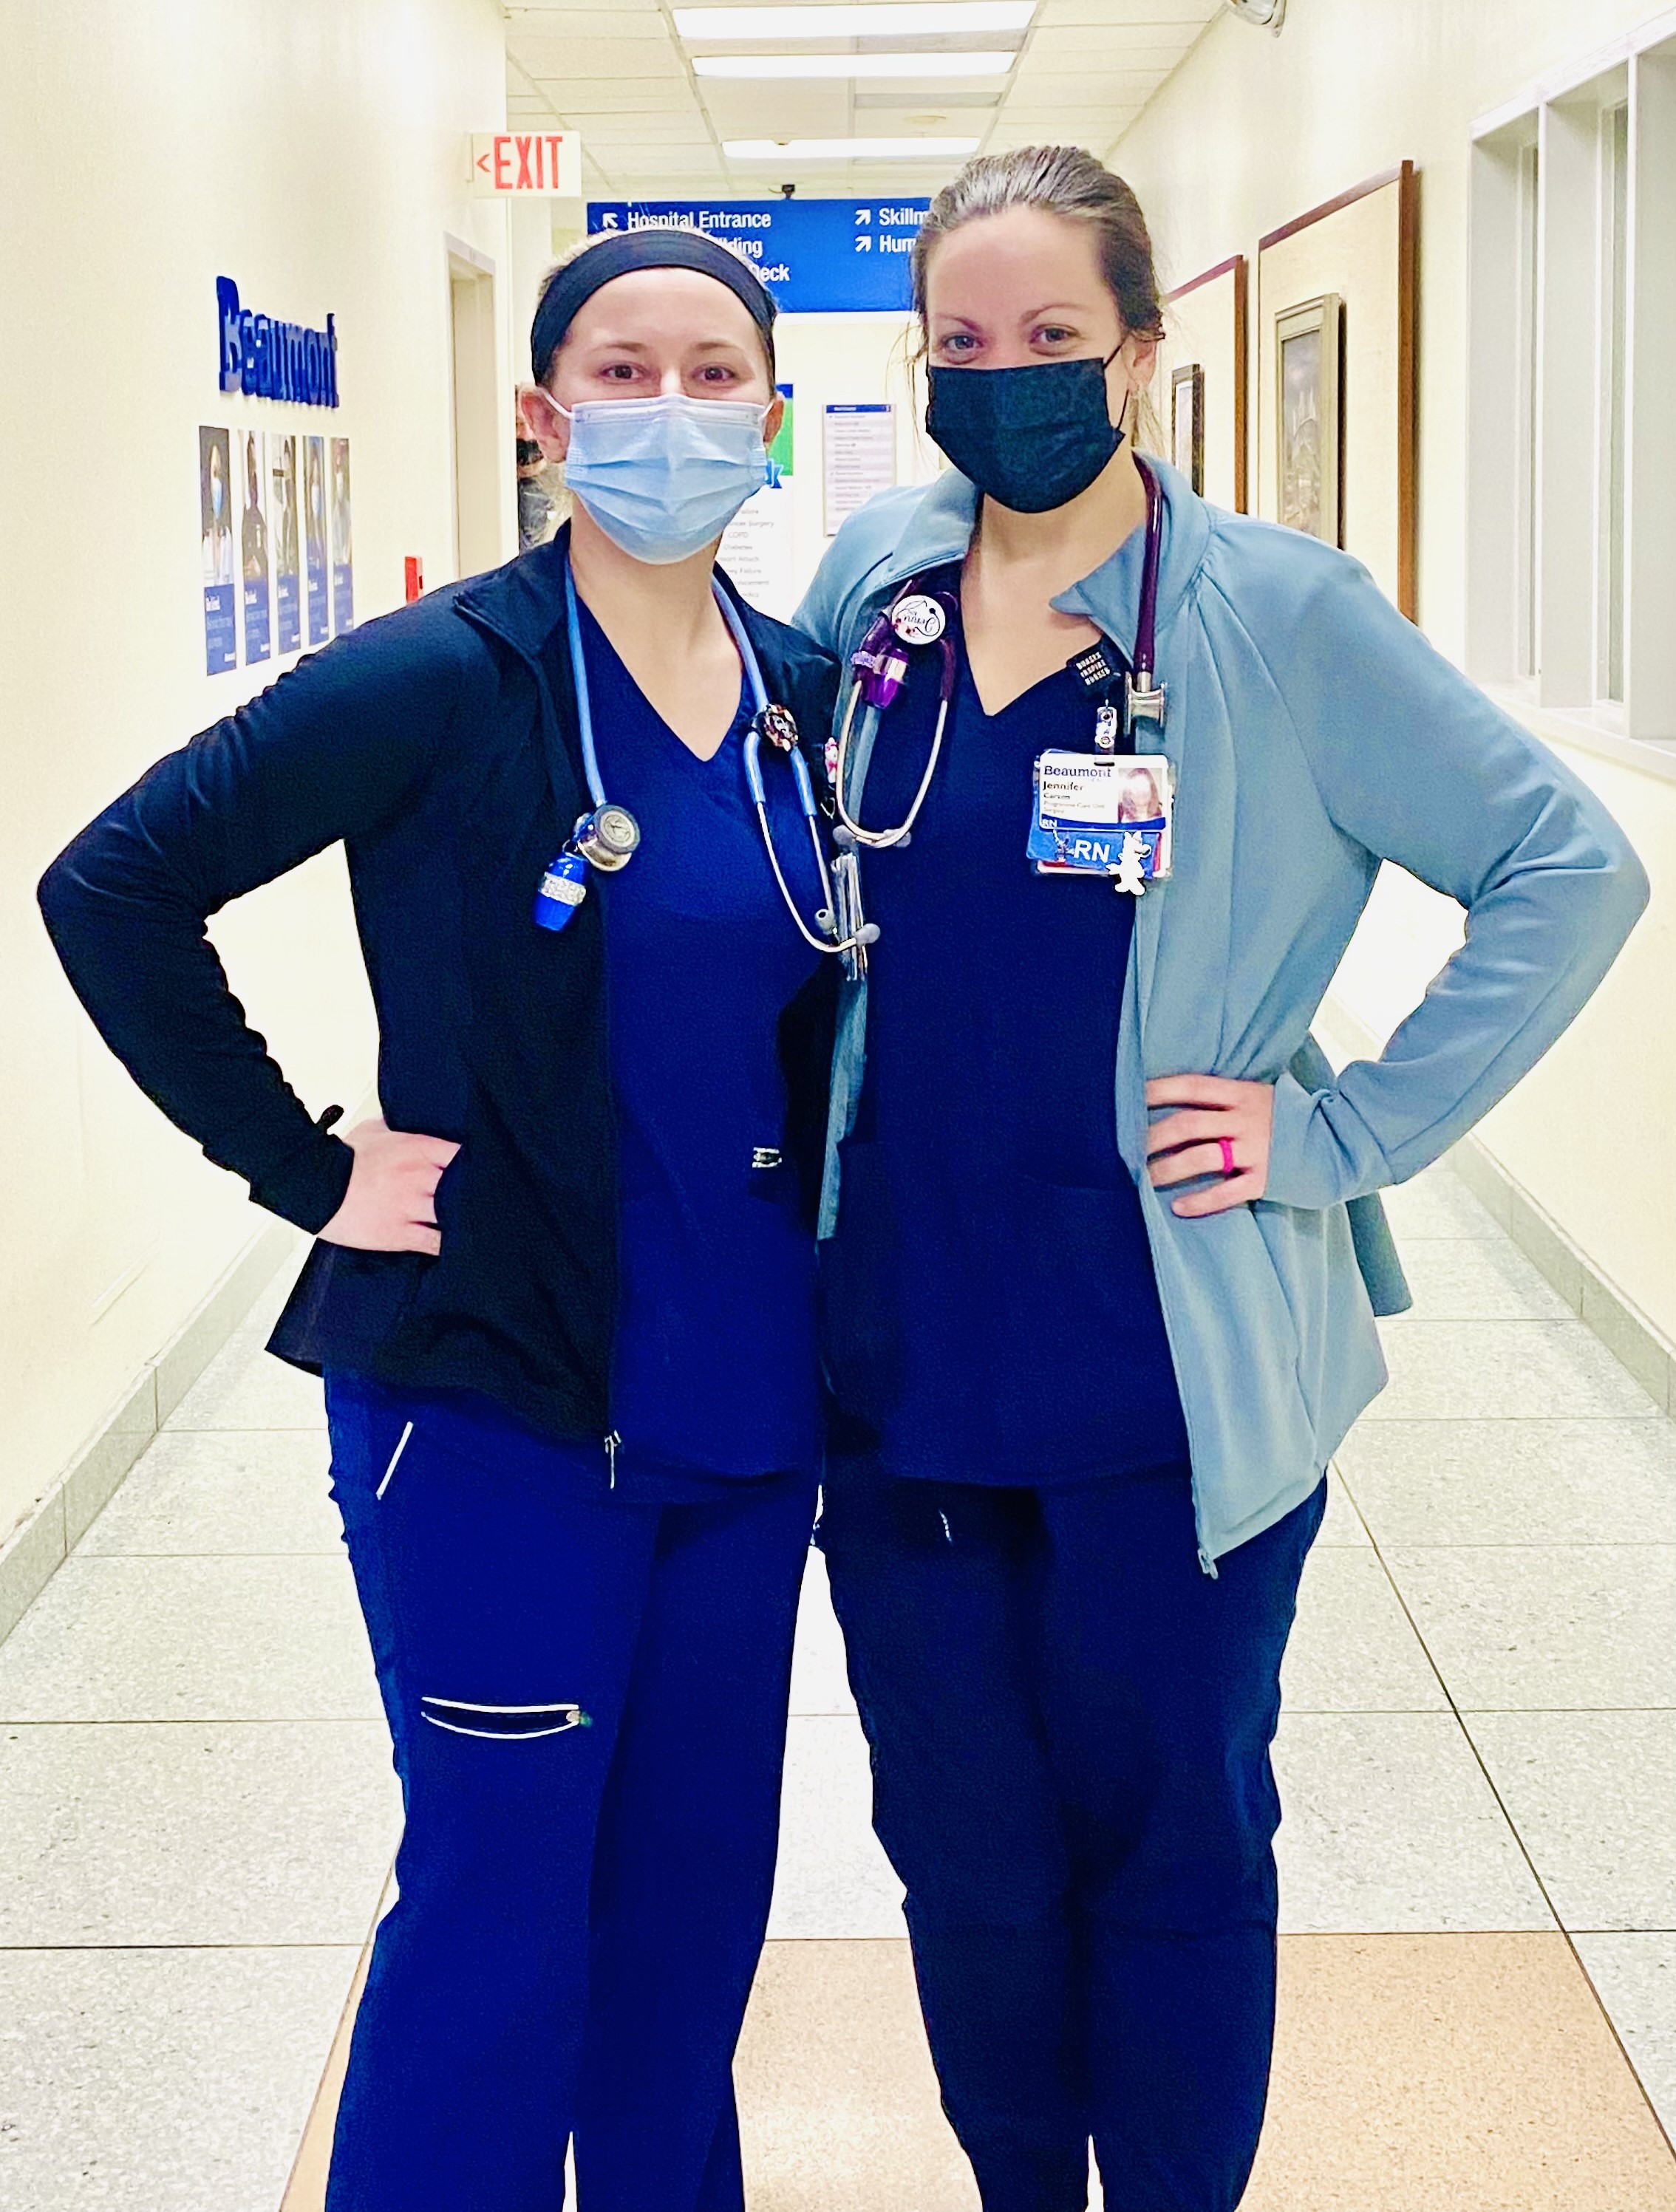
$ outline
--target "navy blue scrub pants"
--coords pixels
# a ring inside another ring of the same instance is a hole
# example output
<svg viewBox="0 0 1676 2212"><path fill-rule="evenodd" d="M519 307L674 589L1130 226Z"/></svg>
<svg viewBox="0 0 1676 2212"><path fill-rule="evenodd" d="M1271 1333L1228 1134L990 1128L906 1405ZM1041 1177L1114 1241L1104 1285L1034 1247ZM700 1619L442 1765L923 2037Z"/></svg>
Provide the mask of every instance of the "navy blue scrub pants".
<svg viewBox="0 0 1676 2212"><path fill-rule="evenodd" d="M355 2030L327 2194L328 2212L560 2212L566 2148L574 2133L578 2193L588 2212L740 2212L744 2203L730 2066L770 1910L795 1607L814 1514L814 1481L782 1478L720 1503L661 1506L613 1501L558 1448L338 1376L326 1385L335 1487L391 1729L407 1818L396 1866L400 1899L380 1927Z"/></svg>
<svg viewBox="0 0 1676 2212"><path fill-rule="evenodd" d="M1023 1490L889 1480L863 1461L829 1468L820 1536L875 1773L875 1826L903 1883L919 1990L946 2112L973 2166L985 2212L1083 2212L1092 2136L1109 2212L1234 2212L1248 2179L1263 2117L1274 2021L1277 1892L1271 1844L1280 1812L1268 1753L1279 1711L1278 1674L1302 1565L1325 1508L1325 1486L1276 1527L1222 1560L1215 1580L1199 1568L1187 1474Z"/></svg>

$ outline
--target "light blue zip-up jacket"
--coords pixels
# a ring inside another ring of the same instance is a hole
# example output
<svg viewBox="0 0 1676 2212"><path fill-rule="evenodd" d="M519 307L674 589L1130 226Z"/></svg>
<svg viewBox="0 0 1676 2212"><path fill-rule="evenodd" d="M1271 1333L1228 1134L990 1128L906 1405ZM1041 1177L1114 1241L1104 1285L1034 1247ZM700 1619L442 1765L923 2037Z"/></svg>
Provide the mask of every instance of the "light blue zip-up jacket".
<svg viewBox="0 0 1676 2212"><path fill-rule="evenodd" d="M1167 501L1157 611L1157 671L1169 694L1164 744L1178 781L1173 875L1138 902L1114 1081L1117 1145L1140 1193L1190 1440L1201 1558L1208 1569L1301 1503L1387 1376L1346 1203L1411 1176L1435 1160L1521 1079L1574 1018L1609 967L1647 901L1645 872L1606 810L1550 752L1437 653L1352 559L1304 535L1210 507L1172 469L1155 463ZM1376 1060L1355 1062L1333 1079L1307 1033L1386 858L1465 906L1467 938ZM1199 1072L1276 1084L1272 1150L1265 1199L1212 1217L1179 1218L1144 1175L1148 1079ZM978 495L953 472L878 496L840 530L795 620L824 647L845 657L905 579L965 555ZM865 1063L865 984L850 987L839 1020L824 1227L830 1234L839 1200L838 1146L852 1125ZM1137 564L1126 547L1053 603L1132 647Z"/></svg>

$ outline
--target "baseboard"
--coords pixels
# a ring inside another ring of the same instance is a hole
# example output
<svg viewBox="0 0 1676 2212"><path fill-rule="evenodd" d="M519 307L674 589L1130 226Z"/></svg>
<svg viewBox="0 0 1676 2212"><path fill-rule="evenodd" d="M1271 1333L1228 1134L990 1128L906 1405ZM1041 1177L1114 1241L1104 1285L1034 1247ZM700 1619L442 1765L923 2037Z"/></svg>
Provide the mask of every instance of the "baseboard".
<svg viewBox="0 0 1676 2212"><path fill-rule="evenodd" d="M180 1328L104 1417L35 1508L0 1546L0 1641L8 1637L214 1356L222 1349L280 1267L296 1254L303 1239L289 1224L272 1218L254 1235Z"/></svg>
<svg viewBox="0 0 1676 2212"><path fill-rule="evenodd" d="M1446 1155L1447 1163L1567 1304L1667 1413L1676 1413L1676 1348L1478 1139L1469 1134ZM1319 1009L1313 1032L1337 1067L1350 1059L1377 1056L1380 1042L1338 1003L1330 1000Z"/></svg>

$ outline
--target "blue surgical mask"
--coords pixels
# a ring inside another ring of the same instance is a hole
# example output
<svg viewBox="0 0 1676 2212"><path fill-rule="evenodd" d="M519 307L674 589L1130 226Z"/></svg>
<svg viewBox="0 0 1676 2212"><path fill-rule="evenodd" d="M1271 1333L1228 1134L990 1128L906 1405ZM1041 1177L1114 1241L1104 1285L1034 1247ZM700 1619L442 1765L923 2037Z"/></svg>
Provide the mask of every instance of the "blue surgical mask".
<svg viewBox="0 0 1676 2212"><path fill-rule="evenodd" d="M699 400L677 393L650 399L588 402L566 411L572 430L564 467L567 486L607 536L632 557L655 566L681 561L716 539L751 495L767 481L767 459L762 434L767 408L742 401Z"/></svg>

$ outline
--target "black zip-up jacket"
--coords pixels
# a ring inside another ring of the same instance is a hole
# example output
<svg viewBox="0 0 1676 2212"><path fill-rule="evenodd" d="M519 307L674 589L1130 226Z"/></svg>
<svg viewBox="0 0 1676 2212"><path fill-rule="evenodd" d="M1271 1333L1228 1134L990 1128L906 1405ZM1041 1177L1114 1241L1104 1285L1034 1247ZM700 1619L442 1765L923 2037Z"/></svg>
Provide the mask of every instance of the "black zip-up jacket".
<svg viewBox="0 0 1676 2212"><path fill-rule="evenodd" d="M586 900L562 934L535 927L533 900L542 873L588 805L563 619L567 532L499 570L436 592L329 646L157 765L77 837L42 879L41 908L70 979L105 1040L153 1101L272 1212L317 1232L343 1201L353 1155L296 1097L230 990L204 924L222 905L342 839L380 1029L379 1097L389 1126L460 1142L436 1192L442 1255L369 1253L317 1242L270 1347L308 1369L354 1368L388 1382L477 1389L558 1437L604 1435L617 1297L617 1148L608 1073L604 942L600 900ZM779 1034L789 1098L784 1149L801 1176L811 1224L822 1147L836 981L832 960L784 1012ZM837 670L807 637L740 605L771 698L789 705L813 753L829 729ZM703 1037L694 1037L694 1081L703 1081Z"/></svg>

